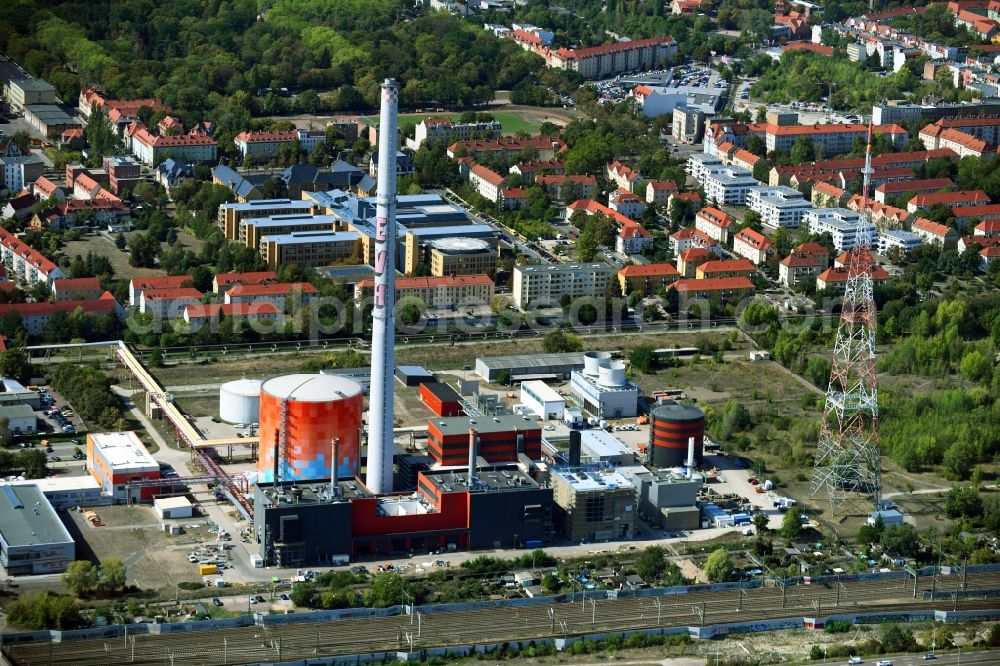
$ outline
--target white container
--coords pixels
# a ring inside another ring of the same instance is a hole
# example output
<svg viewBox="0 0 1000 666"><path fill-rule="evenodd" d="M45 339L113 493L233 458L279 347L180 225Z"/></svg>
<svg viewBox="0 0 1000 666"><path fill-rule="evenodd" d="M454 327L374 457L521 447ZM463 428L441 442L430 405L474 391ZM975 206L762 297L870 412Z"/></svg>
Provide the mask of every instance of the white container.
<svg viewBox="0 0 1000 666"><path fill-rule="evenodd" d="M259 409L261 380L243 379L227 382L220 387L220 408L219 415L222 420L231 423L257 423L259 419Z"/></svg>
<svg viewBox="0 0 1000 666"><path fill-rule="evenodd" d="M250 554L250 563L253 568L264 568L264 560L262 556L258 554Z"/></svg>

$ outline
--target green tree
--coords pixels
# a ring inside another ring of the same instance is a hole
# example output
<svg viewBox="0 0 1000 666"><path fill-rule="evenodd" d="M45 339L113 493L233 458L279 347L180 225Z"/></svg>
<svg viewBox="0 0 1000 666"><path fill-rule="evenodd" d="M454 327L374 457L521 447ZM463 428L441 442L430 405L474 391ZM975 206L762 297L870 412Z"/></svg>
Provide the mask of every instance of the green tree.
<svg viewBox="0 0 1000 666"><path fill-rule="evenodd" d="M892 553L905 557L913 557L918 553L920 546L919 538L914 527L907 524L901 525L892 525L888 526L884 529L880 538L880 543L886 551Z"/></svg>
<svg viewBox="0 0 1000 666"><path fill-rule="evenodd" d="M0 373L4 376L13 378L23 384L29 384L33 373L33 368L30 363L23 339L19 339L15 344L0 355Z"/></svg>
<svg viewBox="0 0 1000 666"><path fill-rule="evenodd" d="M779 532L782 537L789 540L793 540L799 536L802 530L801 511L798 506L794 506L789 509L785 515Z"/></svg>
<svg viewBox="0 0 1000 666"><path fill-rule="evenodd" d="M319 597L319 593L316 583L309 581L301 582L295 584L289 596L296 606L311 608L315 607Z"/></svg>
<svg viewBox="0 0 1000 666"><path fill-rule="evenodd" d="M978 350L972 350L963 357L959 366L959 371L964 378L971 382L980 382L992 376L993 369L991 360Z"/></svg>
<svg viewBox="0 0 1000 666"><path fill-rule="evenodd" d="M68 630L83 627L86 623L75 600L71 596L47 592L26 592L21 594L9 609L9 622L13 625L32 630Z"/></svg>
<svg viewBox="0 0 1000 666"><path fill-rule="evenodd" d="M793 164L801 164L814 161L816 159L815 144L810 140L808 136L803 135L796 140L791 149L790 158Z"/></svg>
<svg viewBox="0 0 1000 666"><path fill-rule="evenodd" d="M543 348L546 353L560 353L577 352L582 350L582 342L578 336L561 330L554 330L544 336L543 341Z"/></svg>
<svg viewBox="0 0 1000 666"><path fill-rule="evenodd" d="M769 519L767 515L762 513L758 513L753 516L752 521L758 535L768 532L768 525Z"/></svg>
<svg viewBox="0 0 1000 666"><path fill-rule="evenodd" d="M647 374L653 370L654 364L654 349L651 345L643 344L632 349L629 353L629 362L631 366L640 372Z"/></svg>
<svg viewBox="0 0 1000 666"><path fill-rule="evenodd" d="M84 130L85 135L93 155L98 157L112 154L117 151L118 143L117 138L111 125L104 107L100 106L94 106Z"/></svg>
<svg viewBox="0 0 1000 666"><path fill-rule="evenodd" d="M964 486L955 486L948 493L946 497L945 509L946 515L950 518L978 518L982 515L984 506L981 496L974 487Z"/></svg>
<svg viewBox="0 0 1000 666"><path fill-rule="evenodd" d="M69 589L77 596L82 596L90 593L98 588L99 580L99 571L92 562L85 560L76 560L69 565L66 571L63 575L63 580Z"/></svg>
<svg viewBox="0 0 1000 666"><path fill-rule="evenodd" d="M117 592L121 590L125 587L126 579L126 568L122 560L115 558L106 558L101 564L100 568L98 588L105 592Z"/></svg>
<svg viewBox="0 0 1000 666"><path fill-rule="evenodd" d="M390 573L379 573L374 578L365 596L365 606L375 608L383 608L405 603L413 603L410 584L398 574Z"/></svg>
<svg viewBox="0 0 1000 666"><path fill-rule="evenodd" d="M9 419L3 416L0 420L0 448L7 448L13 445L13 437L9 425Z"/></svg>
<svg viewBox="0 0 1000 666"><path fill-rule="evenodd" d="M421 305L410 299L408 302L404 303L400 310L400 322L406 326L414 326L420 321L423 315Z"/></svg>
<svg viewBox="0 0 1000 666"><path fill-rule="evenodd" d="M729 580L733 567L728 551L724 548L719 548L711 553L706 560L704 567L704 573L709 582L724 582Z"/></svg>
<svg viewBox="0 0 1000 666"><path fill-rule="evenodd" d="M662 577L667 568L667 563L665 557L665 552L660 546L650 546L643 550L637 559L635 565L636 573L648 583L653 583Z"/></svg>

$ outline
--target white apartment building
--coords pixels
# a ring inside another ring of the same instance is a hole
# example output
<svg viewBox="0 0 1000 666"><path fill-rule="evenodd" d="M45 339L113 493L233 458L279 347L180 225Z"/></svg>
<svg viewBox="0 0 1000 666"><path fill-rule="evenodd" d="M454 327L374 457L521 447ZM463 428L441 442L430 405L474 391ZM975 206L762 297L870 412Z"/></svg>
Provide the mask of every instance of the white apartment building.
<svg viewBox="0 0 1000 666"><path fill-rule="evenodd" d="M469 140L476 138L501 138L502 128L500 121L492 121L461 123L453 123L449 118L427 118L416 125L414 139L407 139L407 146L416 152L426 141L443 142L449 145L454 141Z"/></svg>
<svg viewBox="0 0 1000 666"><path fill-rule="evenodd" d="M751 171L740 167L730 166L710 169L706 172L702 183L708 201L713 201L718 205L722 204L733 205L745 205L747 197L751 189L762 186L760 182L753 178Z"/></svg>
<svg viewBox="0 0 1000 666"><path fill-rule="evenodd" d="M504 182L503 176L482 165L474 165L469 172L469 182L481 196L494 203L498 201Z"/></svg>
<svg viewBox="0 0 1000 666"><path fill-rule="evenodd" d="M696 153L689 156L686 166L686 172L698 181L702 182L709 170L720 168L725 166L722 160L714 155L705 153Z"/></svg>
<svg viewBox="0 0 1000 666"><path fill-rule="evenodd" d="M517 306L522 309L533 304L557 305L563 295L568 295L572 298L589 297L604 297L608 284L615 276L615 271L609 266L602 263L569 263L554 265L538 265L516 266L514 270L512 295Z"/></svg>
<svg viewBox="0 0 1000 666"><path fill-rule="evenodd" d="M719 209L711 207L707 207L698 211L695 216L695 228L722 244L728 244L731 231L735 224L735 219Z"/></svg>
<svg viewBox="0 0 1000 666"><path fill-rule="evenodd" d="M806 211L803 221L806 225L810 234L815 234L829 233L837 250L841 252L852 249L857 239L861 222L859 212L844 208L814 208Z"/></svg>
<svg viewBox="0 0 1000 666"><path fill-rule="evenodd" d="M923 244L923 238L918 234L910 231L900 230L887 230L879 233L877 246L879 254L884 254L889 250L895 248L907 253L919 247Z"/></svg>
<svg viewBox="0 0 1000 666"><path fill-rule="evenodd" d="M812 204L797 190L787 186L763 186L751 188L747 194L746 205L761 216L763 223L773 227L798 228L806 211L812 208Z"/></svg>
<svg viewBox="0 0 1000 666"><path fill-rule="evenodd" d="M298 139L300 146L300 151L311 153L319 143L325 142L326 134L323 130L311 130L294 129L296 130L269 132L262 131L256 132L243 131L234 138L234 143L242 158L267 158L276 157L282 147Z"/></svg>

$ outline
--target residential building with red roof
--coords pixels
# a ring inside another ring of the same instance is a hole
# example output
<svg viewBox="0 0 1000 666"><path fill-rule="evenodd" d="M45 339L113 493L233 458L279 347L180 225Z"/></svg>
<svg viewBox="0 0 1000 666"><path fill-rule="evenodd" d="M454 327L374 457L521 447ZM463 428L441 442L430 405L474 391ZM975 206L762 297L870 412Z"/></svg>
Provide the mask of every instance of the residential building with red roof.
<svg viewBox="0 0 1000 666"><path fill-rule="evenodd" d="M958 239L958 235L954 229L943 224L936 223L925 218L916 218L911 225L911 231L921 237L925 244L936 244L943 247L954 247Z"/></svg>
<svg viewBox="0 0 1000 666"><path fill-rule="evenodd" d="M811 201L814 207L841 207L846 203L847 193L845 189L828 182L819 181L812 184Z"/></svg>
<svg viewBox="0 0 1000 666"><path fill-rule="evenodd" d="M948 178L931 178L933 179L911 180L879 184L875 189L874 199L880 203L886 203L887 198L895 198L911 192L915 195L933 193L954 188L954 182Z"/></svg>
<svg viewBox="0 0 1000 666"><path fill-rule="evenodd" d="M605 166L605 174L609 182L613 183L619 187L633 193L642 181L642 176L635 170L617 160L614 160Z"/></svg>
<svg viewBox="0 0 1000 666"><path fill-rule="evenodd" d="M645 250L653 247L653 239L650 232L637 223L632 223L621 228L616 237L616 244L615 248L617 252L627 255L638 254Z"/></svg>
<svg viewBox="0 0 1000 666"><path fill-rule="evenodd" d="M713 207L707 207L698 211L695 215L695 228L715 240L724 245L728 244L732 229L736 223L735 219L721 210Z"/></svg>
<svg viewBox="0 0 1000 666"><path fill-rule="evenodd" d="M63 277L63 272L56 264L41 253L28 245L15 235L5 229L0 228L0 254L10 276L30 285L39 282L44 282L51 286L54 280Z"/></svg>
<svg viewBox="0 0 1000 666"><path fill-rule="evenodd" d="M640 293L644 296L655 295L680 278L680 274L673 264L667 263L653 263L649 264L635 264L627 266L620 270L618 274L620 287L623 294Z"/></svg>
<svg viewBox="0 0 1000 666"><path fill-rule="evenodd" d="M150 314L160 319L174 319L182 317L186 306L200 304L203 296L202 292L192 287L181 287L177 288L153 289L144 289L141 293L139 305L139 312L146 314Z"/></svg>
<svg viewBox="0 0 1000 666"><path fill-rule="evenodd" d="M487 155L495 155L502 160L509 160L514 156L526 150L535 151L538 160L551 160L568 149L567 145L559 139L546 137L524 138L509 137L493 140L470 140L454 142L447 148L447 156L452 159L458 156L470 156L478 160Z"/></svg>
<svg viewBox="0 0 1000 666"><path fill-rule="evenodd" d="M693 299L706 299L710 300L729 299L740 299L754 294L756 290L755 285L746 277L740 276L736 277L711 278L703 279L681 279L670 286L677 291L682 305L688 303Z"/></svg>
<svg viewBox="0 0 1000 666"><path fill-rule="evenodd" d="M670 196L678 192L678 186L674 181L670 180L666 181L655 180L651 180L647 182L645 193L645 201L649 204L659 206L667 205Z"/></svg>
<svg viewBox="0 0 1000 666"><path fill-rule="evenodd" d="M982 190L966 190L968 191L938 192L927 194L920 194L910 199L907 205L907 210L912 213L916 213L919 208L929 208L936 205L943 205L951 209L974 206L982 206L990 203L990 197Z"/></svg>
<svg viewBox="0 0 1000 666"><path fill-rule="evenodd" d="M700 248L710 250L714 253L719 252L719 243L713 238L707 234L694 228L685 227L670 235L670 244L672 252L675 256L679 256L686 250L693 248Z"/></svg>
<svg viewBox="0 0 1000 666"><path fill-rule="evenodd" d="M1000 220L1000 204L986 204L952 209L952 213L955 217L955 225L959 231L964 230L970 223L995 221Z"/></svg>
<svg viewBox="0 0 1000 666"><path fill-rule="evenodd" d="M495 120L488 121L454 122L447 118L427 118L416 125L413 139L407 139L407 147L415 151L427 142L443 143L447 145L454 142L475 139L499 139L502 134L502 127L500 122Z"/></svg>
<svg viewBox="0 0 1000 666"><path fill-rule="evenodd" d="M823 271L816 277L816 288L817 292L823 292L828 295L842 293L846 287L849 271L847 267L838 267L834 266ZM885 269L880 266L872 265L872 280L876 285L886 283L890 281L891 277Z"/></svg>
<svg viewBox="0 0 1000 666"><path fill-rule="evenodd" d="M455 305L487 304L493 299L495 287L493 281L484 274L434 277L397 277L395 283L397 304L404 297L417 298L430 308L449 308ZM374 288L374 280L365 280L355 285L355 298L360 304Z"/></svg>
<svg viewBox="0 0 1000 666"><path fill-rule="evenodd" d="M21 327L31 336L37 336L42 334L47 330L50 318L57 312L65 312L71 315L78 312L88 315L111 315L121 318L124 314L120 306L110 292L105 291L98 299L79 301L61 301L55 302L47 301L32 303L6 304L0 304L0 318L13 311L21 317Z"/></svg>
<svg viewBox="0 0 1000 666"><path fill-rule="evenodd" d="M673 206L674 201L691 204L696 207L696 209L701 207L702 203L700 195L698 192L678 192L670 195L668 202L668 208Z"/></svg>
<svg viewBox="0 0 1000 666"><path fill-rule="evenodd" d="M793 288L804 280L812 280L829 265L829 251L824 247L814 242L806 242L793 249L790 254L779 262L779 281L789 288Z"/></svg>
<svg viewBox="0 0 1000 666"><path fill-rule="evenodd" d="M750 278L757 272L757 267L750 263L747 259L741 259L715 260L711 260L698 266L696 270L696 278L701 279L735 277L740 276Z"/></svg>
<svg viewBox="0 0 1000 666"><path fill-rule="evenodd" d="M698 267L707 262L716 259L717 255L707 249L698 247L693 247L683 251L677 255L677 269L681 277L692 279L695 278Z"/></svg>
<svg viewBox="0 0 1000 666"><path fill-rule="evenodd" d="M144 291L151 290L178 289L184 287L193 287L193 278L189 275L178 275L174 276L166 276L154 277L134 278L130 281L129 294L129 305L139 308L141 304L141 297Z"/></svg>
<svg viewBox="0 0 1000 666"><path fill-rule="evenodd" d="M609 78L622 73L654 70L668 64L677 53L677 45L673 37L665 36L611 43L593 47L574 49L559 48L554 50L541 47L532 47L533 51L545 58L548 67L577 72L585 79L598 79Z"/></svg>
<svg viewBox="0 0 1000 666"><path fill-rule="evenodd" d="M102 199L112 201L121 201L118 197L106 189L87 172L84 172L77 175L73 183L73 197L82 201L93 201L98 199Z"/></svg>
<svg viewBox="0 0 1000 666"><path fill-rule="evenodd" d="M50 199L57 201L66 201L66 192L61 186L44 176L41 176L32 183L32 190L36 197L42 201Z"/></svg>
<svg viewBox="0 0 1000 666"><path fill-rule="evenodd" d="M579 199L591 199L597 190L596 176L590 175L540 174L535 176L534 183L544 189L550 198L560 201L573 201Z"/></svg>
<svg viewBox="0 0 1000 666"><path fill-rule="evenodd" d="M89 278L65 278L55 279L52 284L52 293L54 300L59 301L97 300L106 291L101 287L99 279L95 277Z"/></svg>
<svg viewBox="0 0 1000 666"><path fill-rule="evenodd" d="M609 207L614 210L630 218L635 219L641 217L646 209L646 203L639 195L623 188L619 188L609 194Z"/></svg>
<svg viewBox="0 0 1000 666"><path fill-rule="evenodd" d="M483 165L476 164L471 166L468 177L470 185L482 196L489 201L495 203L499 201L500 196L500 192L503 188L505 181L504 176Z"/></svg>
<svg viewBox="0 0 1000 666"><path fill-rule="evenodd" d="M676 15L693 15L698 12L706 0L671 0L670 4L671 12Z"/></svg>
<svg viewBox="0 0 1000 666"><path fill-rule="evenodd" d="M115 121L111 118L111 112L115 112L116 119L137 117L140 108L147 107L155 112L167 109L159 99L151 98L122 100L108 98L105 91L92 88L83 88L78 99L78 110L81 116L89 119L91 113L94 106L104 108L109 115L109 120Z"/></svg>
<svg viewBox="0 0 1000 666"><path fill-rule="evenodd" d="M527 189L523 188L503 188L500 193L501 205L503 210L517 210L523 207L526 200Z"/></svg>
<svg viewBox="0 0 1000 666"><path fill-rule="evenodd" d="M260 271L258 272L232 273L220 273L215 275L213 279L213 289L214 293L221 295L237 284L254 285L277 283L277 275L275 271Z"/></svg>
<svg viewBox="0 0 1000 666"><path fill-rule="evenodd" d="M112 200L100 198L89 201L77 200L73 199L64 201L52 207L41 210L32 218L31 228L36 230L69 228L77 225L78 219L81 215L87 219L88 226L93 226L93 222L98 226L107 227L109 231L118 232L123 227L129 227L128 221L131 217L131 210L126 204L116 198Z"/></svg>
<svg viewBox="0 0 1000 666"><path fill-rule="evenodd" d="M564 165L563 161L555 159L550 159L552 160L520 162L510 167L509 173L520 175L524 181L529 183L533 182L537 175L541 173L560 175L564 173Z"/></svg>
<svg viewBox="0 0 1000 666"><path fill-rule="evenodd" d="M248 322L251 327L262 325L266 327L266 332L274 331L276 326L280 326L283 322L283 311L272 303L264 301L247 304L223 304L217 303L190 305L186 306L183 313L183 318L190 326L192 330L198 330L206 325L213 326L213 330L218 330L224 324L224 320L230 320L236 327L243 322Z"/></svg>
<svg viewBox="0 0 1000 666"><path fill-rule="evenodd" d="M586 213L588 216L597 215L602 215L608 218L618 226L619 230L627 226L637 224L634 220L596 201L589 199L582 199L573 202L567 206L566 211L567 218L571 218L573 214L579 211Z"/></svg>
<svg viewBox="0 0 1000 666"><path fill-rule="evenodd" d="M975 226L973 233L973 236L991 238L1000 237L1000 215L999 217L988 220L984 220Z"/></svg>
<svg viewBox="0 0 1000 666"><path fill-rule="evenodd" d="M140 122L133 122L126 131L125 141L137 159L148 165L157 164L169 156L181 162L214 162L217 158L217 143L214 138L205 134L193 133L178 135L154 135Z"/></svg>
<svg viewBox="0 0 1000 666"><path fill-rule="evenodd" d="M752 172L757 163L763 158L743 148L740 148L735 151L731 160L731 164L751 171Z"/></svg>
<svg viewBox="0 0 1000 666"><path fill-rule="evenodd" d="M774 257L774 247L764 235L750 228L745 228L734 236L733 253L746 259L758 266L767 262Z"/></svg>
<svg viewBox="0 0 1000 666"><path fill-rule="evenodd" d="M989 271L991 266L998 261L1000 261L1000 246L993 246L980 249L979 254L981 258L981 268L984 273Z"/></svg>
<svg viewBox="0 0 1000 666"><path fill-rule="evenodd" d="M948 148L956 152L960 157L971 156L980 157L987 154L995 154L998 150L997 144L1000 143L1000 118L963 118L941 119L920 129L919 137L927 148Z"/></svg>
<svg viewBox="0 0 1000 666"><path fill-rule="evenodd" d="M812 52L829 57L834 55L834 48L827 46L804 41L795 41L790 43L785 47L784 51L792 51L799 50Z"/></svg>
<svg viewBox="0 0 1000 666"><path fill-rule="evenodd" d="M71 127L64 130L60 136L60 143L66 148L70 150L78 150L87 145L83 127Z"/></svg>
<svg viewBox="0 0 1000 666"><path fill-rule="evenodd" d="M968 236L962 236L957 243L957 249L960 255L971 248L1000 247L1000 237Z"/></svg>
<svg viewBox="0 0 1000 666"><path fill-rule="evenodd" d="M285 131L245 131L237 134L233 141L242 158L264 160L273 158L277 156L282 147L290 145L295 141L299 142L300 152L310 153L320 144L326 141L326 134L324 130L306 130L294 129Z"/></svg>
<svg viewBox="0 0 1000 666"><path fill-rule="evenodd" d="M238 284L231 287L224 293L224 302L228 304L242 304L247 305L259 302L270 302L284 312L290 308L297 308L305 306L314 299L319 297L319 290L310 283L300 282L286 283Z"/></svg>
<svg viewBox="0 0 1000 666"><path fill-rule="evenodd" d="M833 155L849 152L856 138L867 139L868 126L864 124L781 125L766 123L749 125L750 134L759 134L764 138L768 152L775 150L789 152L799 137L805 137L818 146L822 146L826 154ZM874 133L888 139L895 148L902 148L906 143L910 133L904 128L895 124L883 124L873 128Z"/></svg>
<svg viewBox="0 0 1000 666"><path fill-rule="evenodd" d="M17 195L13 196L3 207L0 211L0 215L6 218L13 218L19 221L31 216L31 207L38 201L32 192L26 190Z"/></svg>

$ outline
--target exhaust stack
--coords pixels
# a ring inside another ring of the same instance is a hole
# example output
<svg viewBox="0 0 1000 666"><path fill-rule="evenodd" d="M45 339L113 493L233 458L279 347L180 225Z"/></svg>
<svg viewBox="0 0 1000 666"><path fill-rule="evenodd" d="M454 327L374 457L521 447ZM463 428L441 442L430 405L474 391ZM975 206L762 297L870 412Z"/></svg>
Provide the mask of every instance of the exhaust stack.
<svg viewBox="0 0 1000 666"><path fill-rule="evenodd" d="M477 463L479 444L479 440L478 431L474 428L469 430L469 443L467 481L470 489L476 485L477 479Z"/></svg>
<svg viewBox="0 0 1000 666"><path fill-rule="evenodd" d="M396 215L396 160L398 88L394 80L386 78L381 87L381 105L378 147L377 199L375 239L375 276L373 318L368 450L366 484L374 494L390 493L393 489L393 454L394 450L393 429L394 422L393 393L395 327Z"/></svg>

